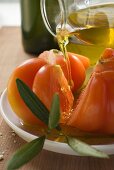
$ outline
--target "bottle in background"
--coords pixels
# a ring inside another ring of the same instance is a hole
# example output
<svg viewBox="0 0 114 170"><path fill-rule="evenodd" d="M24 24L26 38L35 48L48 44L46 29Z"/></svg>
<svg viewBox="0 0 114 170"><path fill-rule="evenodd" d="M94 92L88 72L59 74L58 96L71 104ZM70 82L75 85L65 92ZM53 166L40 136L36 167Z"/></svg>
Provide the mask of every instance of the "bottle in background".
<svg viewBox="0 0 114 170"><path fill-rule="evenodd" d="M58 47L57 43L53 36L49 33L44 24L42 18L40 8L40 0L21 0L21 24L22 36L22 40L23 46L25 51L29 53L38 54L45 50L53 49ZM54 4L52 4L49 6L50 10L54 7Z"/></svg>

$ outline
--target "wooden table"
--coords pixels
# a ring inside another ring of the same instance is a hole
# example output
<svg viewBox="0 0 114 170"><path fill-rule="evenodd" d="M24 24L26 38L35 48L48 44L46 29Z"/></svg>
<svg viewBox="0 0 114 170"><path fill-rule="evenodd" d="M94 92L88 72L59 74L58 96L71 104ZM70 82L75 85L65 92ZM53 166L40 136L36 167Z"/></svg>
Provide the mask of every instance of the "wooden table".
<svg viewBox="0 0 114 170"><path fill-rule="evenodd" d="M19 169L22 170L114 170L114 156L111 156L110 159L101 159L86 157L79 157L60 154L47 151L43 150L36 158L26 165ZM1 92L6 88L8 79L11 73L16 66L26 59L28 59L33 56L26 54L23 50L21 42L21 36L20 29L15 27L5 27L0 29L0 92ZM0 170L5 170L5 167L8 160L11 157L12 153L16 151L19 147L25 143L21 138L12 134L12 129L6 124L1 116L0 117L0 152L4 152L4 158L0 163Z"/></svg>

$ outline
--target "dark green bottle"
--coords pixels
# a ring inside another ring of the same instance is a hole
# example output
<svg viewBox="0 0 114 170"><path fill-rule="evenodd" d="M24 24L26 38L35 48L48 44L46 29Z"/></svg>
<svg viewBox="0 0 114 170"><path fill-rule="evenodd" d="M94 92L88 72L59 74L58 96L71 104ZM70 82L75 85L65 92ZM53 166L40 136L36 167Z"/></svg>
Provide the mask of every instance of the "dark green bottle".
<svg viewBox="0 0 114 170"><path fill-rule="evenodd" d="M53 49L58 47L57 43L54 38L47 30L45 26L41 15L40 6L40 0L21 0L21 24L22 36L22 40L23 46L25 51L29 53L38 54L45 50ZM53 5L52 8L54 8Z"/></svg>

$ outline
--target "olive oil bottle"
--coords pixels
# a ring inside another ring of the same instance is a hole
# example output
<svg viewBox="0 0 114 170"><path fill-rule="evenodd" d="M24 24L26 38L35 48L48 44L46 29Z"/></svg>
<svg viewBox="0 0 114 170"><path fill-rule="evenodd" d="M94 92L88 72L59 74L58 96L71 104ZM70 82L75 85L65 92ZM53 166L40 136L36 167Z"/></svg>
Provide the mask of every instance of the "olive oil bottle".
<svg viewBox="0 0 114 170"><path fill-rule="evenodd" d="M40 8L40 0L21 0L21 24L22 36L22 40L23 46L25 51L29 53L38 54L45 50L48 50L54 48L58 48L57 43L53 36L50 34L46 28L42 19ZM52 3L49 7L51 12L51 9L57 4Z"/></svg>
<svg viewBox="0 0 114 170"><path fill-rule="evenodd" d="M67 18L68 30L62 30L62 35L64 38L65 40L68 36L69 38L69 42L67 46L67 50L70 51L75 52L79 54L87 56L91 60L91 64L94 65L105 48L114 48L114 3L106 3L102 4L97 4L93 6L90 6L86 8L72 11L70 11ZM61 30L58 31L61 32Z"/></svg>

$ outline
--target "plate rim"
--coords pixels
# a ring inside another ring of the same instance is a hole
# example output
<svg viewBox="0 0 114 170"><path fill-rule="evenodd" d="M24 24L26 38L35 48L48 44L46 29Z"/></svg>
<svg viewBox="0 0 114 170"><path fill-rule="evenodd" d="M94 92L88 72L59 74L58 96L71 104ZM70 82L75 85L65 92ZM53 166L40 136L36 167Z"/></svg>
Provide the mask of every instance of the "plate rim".
<svg viewBox="0 0 114 170"><path fill-rule="evenodd" d="M25 140L24 137L23 138L21 134L20 136L20 132L25 135L28 136L30 135L33 139L37 138L38 136L32 134L21 128L17 126L10 120L9 120L4 111L3 103L6 97L8 103L9 103L7 97L7 88L6 88L1 95L0 100L0 111L2 116L5 121L10 127L10 128L14 130L16 134L26 141L28 142L32 140L29 140L29 137L28 140ZM80 156L79 154L75 152L65 143L54 141L53 141L46 139L44 144L44 148L43 149L54 152L64 154L71 155ZM113 147L114 149L114 144L106 144L102 145L91 145L94 147L109 154L114 154L114 150L112 153ZM15 116L19 119L17 115ZM11 108L10 104L9 107ZM14 111L13 113L15 114ZM50 147L53 146L52 148ZM59 151L58 149L59 146Z"/></svg>

